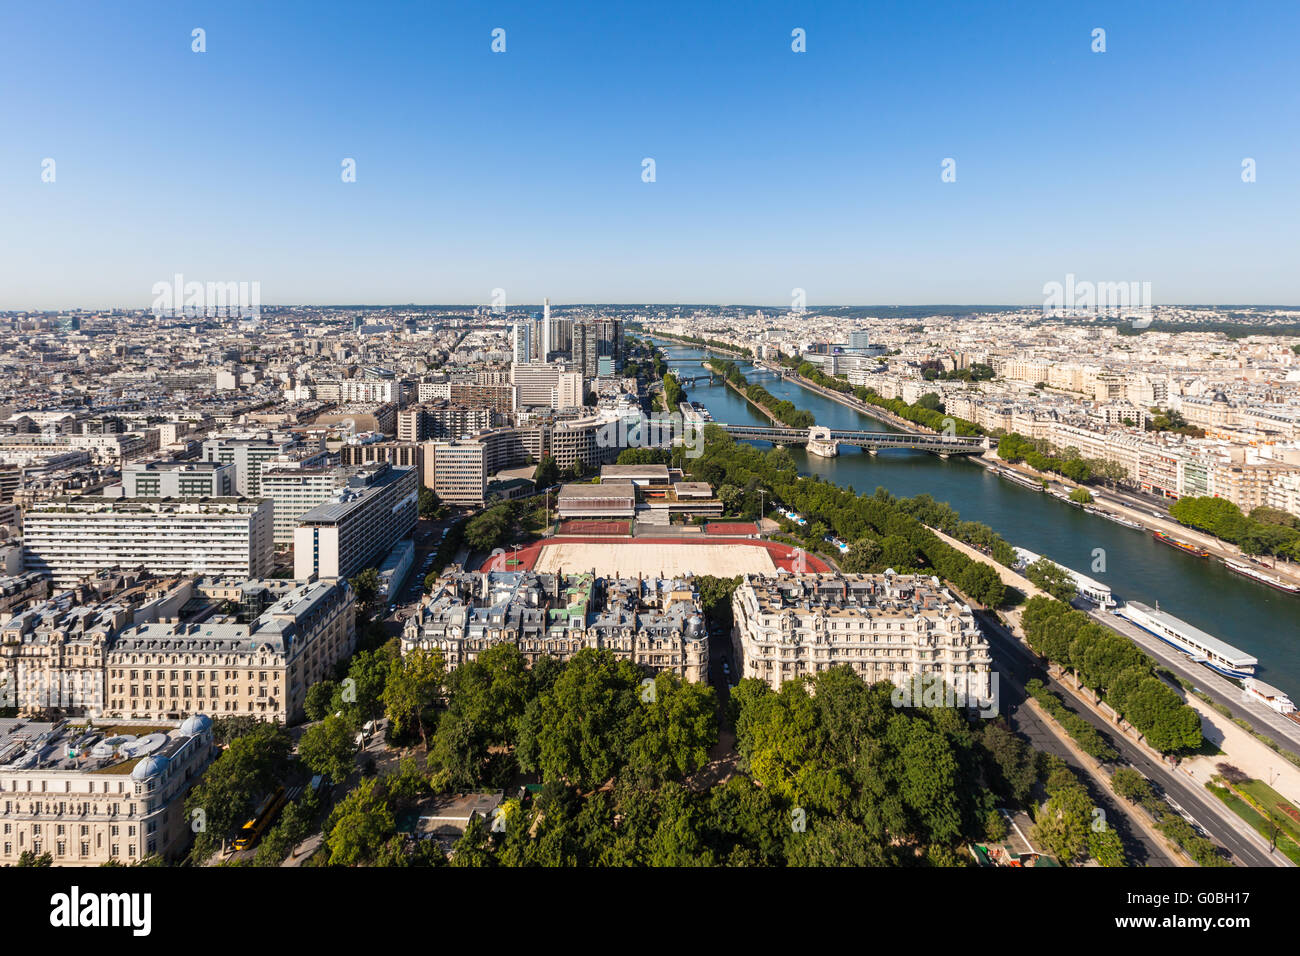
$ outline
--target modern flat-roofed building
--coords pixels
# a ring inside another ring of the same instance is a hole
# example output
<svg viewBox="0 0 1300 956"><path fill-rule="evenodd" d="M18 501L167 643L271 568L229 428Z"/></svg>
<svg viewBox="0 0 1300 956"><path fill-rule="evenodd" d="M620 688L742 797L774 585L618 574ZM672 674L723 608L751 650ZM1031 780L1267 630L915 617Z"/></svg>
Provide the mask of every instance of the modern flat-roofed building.
<svg viewBox="0 0 1300 956"><path fill-rule="evenodd" d="M629 481L612 481L599 484L566 484L561 486L558 497L558 513L561 518L633 518L636 511L636 487Z"/></svg>
<svg viewBox="0 0 1300 956"><path fill-rule="evenodd" d="M49 853L55 866L97 866L112 860L130 864L155 855L173 861L187 851L192 835L190 818L184 811L184 799L218 753L209 716L195 714L179 722L159 720L113 727L109 736L63 719L52 723L0 717L0 865L14 865L26 853L37 857Z"/></svg>
<svg viewBox="0 0 1300 956"><path fill-rule="evenodd" d="M484 503L487 483L487 443L477 438L445 442L436 442L432 444L434 460L434 480L433 489L441 501L457 505L480 505Z"/></svg>
<svg viewBox="0 0 1300 956"><path fill-rule="evenodd" d="M140 568L156 574L196 573L247 578L269 575L273 559L272 502L241 498L218 498L201 501L80 497L56 498L27 513L23 524L26 569L48 573L57 586L69 586L104 568Z"/></svg>
<svg viewBox="0 0 1300 956"><path fill-rule="evenodd" d="M628 481L640 488L653 487L667 488L671 482L668 464L656 464L632 465L609 464L600 466L600 480L602 484Z"/></svg>
<svg viewBox="0 0 1300 956"><path fill-rule="evenodd" d="M236 466L232 463L223 463L215 461L153 461L126 464L121 471L124 497L167 498L196 498L231 497L237 494Z"/></svg>
<svg viewBox="0 0 1300 956"><path fill-rule="evenodd" d="M236 466L236 494L256 498L260 492L260 478L262 463L267 460L291 453L297 443L297 439L291 435L269 432L257 432L211 436L202 443L202 456L204 461L232 463Z"/></svg>
<svg viewBox="0 0 1300 956"><path fill-rule="evenodd" d="M422 442L430 440L454 438L492 427L495 423L496 413L491 407L470 408L443 402L432 402L409 407L398 413L397 422L397 438L399 442Z"/></svg>
<svg viewBox="0 0 1300 956"><path fill-rule="evenodd" d="M803 575L782 573L774 577L745 576L733 594L733 645L739 676L761 679L777 690L785 681L812 676L836 665L848 665L866 682L890 681L900 686L913 677L939 678L966 702L991 700L991 653L970 609L934 578L922 575L874 574L831 574Z"/></svg>
<svg viewBox="0 0 1300 956"><path fill-rule="evenodd" d="M415 468L400 468L382 462L350 477L336 499L319 505L304 513L294 534L295 579L305 580L349 577L369 566L378 564L398 540L412 533L418 516L418 478Z"/></svg>
<svg viewBox="0 0 1300 956"><path fill-rule="evenodd" d="M301 516L318 505L334 499L345 484L351 470L334 466L285 467L273 466L269 463L263 468L260 495L273 503L273 540L276 546L292 546Z"/></svg>

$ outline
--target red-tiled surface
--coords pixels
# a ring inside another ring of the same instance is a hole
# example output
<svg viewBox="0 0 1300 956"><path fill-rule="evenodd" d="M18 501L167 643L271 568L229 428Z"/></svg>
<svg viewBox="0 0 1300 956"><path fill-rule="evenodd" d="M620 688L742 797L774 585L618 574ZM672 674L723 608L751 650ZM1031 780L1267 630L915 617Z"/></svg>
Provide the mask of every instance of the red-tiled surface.
<svg viewBox="0 0 1300 956"><path fill-rule="evenodd" d="M626 520L569 519L562 522L558 533L565 536L576 535L630 535L631 522Z"/></svg>
<svg viewBox="0 0 1300 956"><path fill-rule="evenodd" d="M766 548L778 570L793 571L798 564L804 573L827 573L831 568L820 558L783 543L748 539L738 539L725 544L741 547L761 547ZM500 557L496 559L495 570L530 570L534 567L542 548L551 543L578 543L607 544L611 543L608 538L585 536L566 536L562 539L553 538L531 543L520 548L517 553L511 549L504 557L510 562L506 567ZM717 540L668 538L635 538L637 544L714 545L721 544ZM479 570L491 570L493 561L489 559ZM519 564L514 563L517 556Z"/></svg>
<svg viewBox="0 0 1300 956"><path fill-rule="evenodd" d="M705 527L706 534L735 536L756 534L758 530L754 523L744 522L708 522Z"/></svg>

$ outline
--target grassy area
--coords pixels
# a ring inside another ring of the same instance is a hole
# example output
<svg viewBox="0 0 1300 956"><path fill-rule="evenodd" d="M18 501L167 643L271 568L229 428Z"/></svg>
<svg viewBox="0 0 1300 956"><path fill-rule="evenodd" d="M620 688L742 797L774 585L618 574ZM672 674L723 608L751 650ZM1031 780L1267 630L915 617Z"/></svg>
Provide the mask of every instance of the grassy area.
<svg viewBox="0 0 1300 956"><path fill-rule="evenodd" d="M1266 839L1271 841L1273 837L1273 826L1261 813L1235 792L1228 788L1207 782L1206 787L1235 813ZM1277 847L1290 859L1300 866L1300 845L1290 839L1285 831L1278 834Z"/></svg>
<svg viewBox="0 0 1300 956"><path fill-rule="evenodd" d="M1300 844L1300 811L1271 787L1259 780L1252 780L1247 783L1236 785L1236 789L1257 807L1276 820L1291 838Z"/></svg>

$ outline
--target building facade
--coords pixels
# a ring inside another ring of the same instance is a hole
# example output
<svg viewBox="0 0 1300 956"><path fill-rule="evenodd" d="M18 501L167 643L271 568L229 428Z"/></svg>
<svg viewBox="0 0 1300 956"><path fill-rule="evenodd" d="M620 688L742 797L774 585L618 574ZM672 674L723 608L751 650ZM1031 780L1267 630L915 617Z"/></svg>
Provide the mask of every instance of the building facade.
<svg viewBox="0 0 1300 956"><path fill-rule="evenodd" d="M986 701L991 698L991 660L989 646L969 609L934 578L922 575L819 574L801 575L782 573L775 577L745 576L733 594L733 647L740 677L758 678L777 690L785 681L809 677L835 666L848 665L866 682L890 681L900 686L911 678L938 678L967 700Z"/></svg>

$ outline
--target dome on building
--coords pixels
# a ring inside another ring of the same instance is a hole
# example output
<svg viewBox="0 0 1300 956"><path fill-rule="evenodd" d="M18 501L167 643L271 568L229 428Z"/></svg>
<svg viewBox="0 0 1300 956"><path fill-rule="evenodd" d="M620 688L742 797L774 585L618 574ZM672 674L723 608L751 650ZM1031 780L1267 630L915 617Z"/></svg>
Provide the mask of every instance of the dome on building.
<svg viewBox="0 0 1300 956"><path fill-rule="evenodd" d="M156 755L150 755L141 760L131 771L132 780L144 780L162 773L167 769L169 762L167 757Z"/></svg>
<svg viewBox="0 0 1300 956"><path fill-rule="evenodd" d="M181 725L178 731L180 735L190 737L196 736L211 728L212 724L211 718L204 714L194 714L187 718Z"/></svg>
<svg viewBox="0 0 1300 956"><path fill-rule="evenodd" d="M1229 401L1225 393L1221 390L1215 392L1212 398L1212 402L1227 404Z"/></svg>

